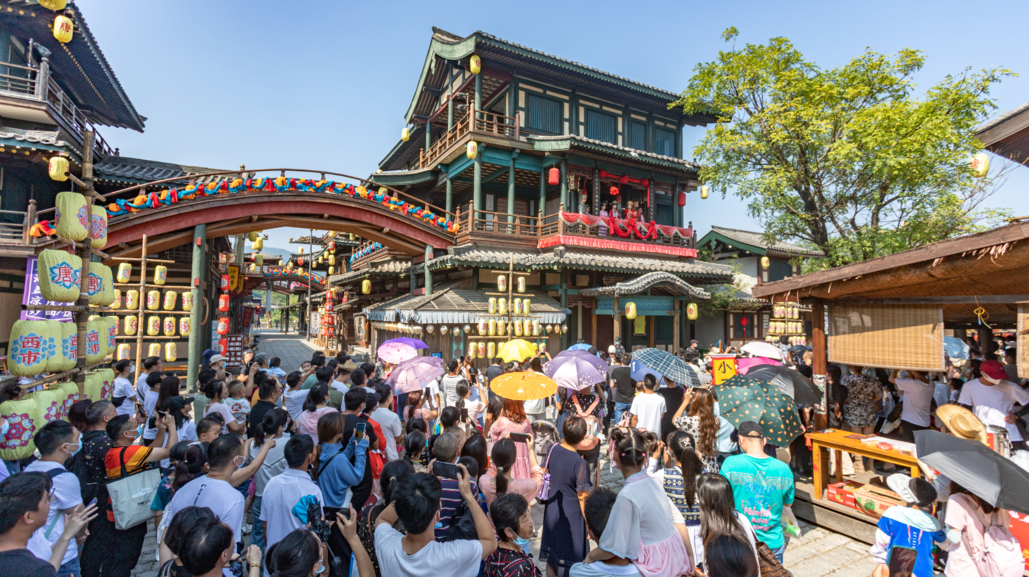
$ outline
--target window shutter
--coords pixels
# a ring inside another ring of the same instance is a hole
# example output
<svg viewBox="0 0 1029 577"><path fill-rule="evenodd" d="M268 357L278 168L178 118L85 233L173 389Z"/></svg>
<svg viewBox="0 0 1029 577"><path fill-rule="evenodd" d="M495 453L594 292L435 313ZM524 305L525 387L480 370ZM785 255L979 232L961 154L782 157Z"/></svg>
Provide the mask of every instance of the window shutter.
<svg viewBox="0 0 1029 577"><path fill-rule="evenodd" d="M616 144L616 140L615 117L593 110L586 110L586 120L587 126L586 134L588 138L609 143Z"/></svg>
<svg viewBox="0 0 1029 577"><path fill-rule="evenodd" d="M646 127L644 123L635 121L630 121L630 147L636 150L642 151L646 151Z"/></svg>
<svg viewBox="0 0 1029 577"><path fill-rule="evenodd" d="M526 104L527 108L526 119L526 127L531 130L553 134L559 134L562 132L561 127L561 106L558 102L532 94L528 94Z"/></svg>
<svg viewBox="0 0 1029 577"><path fill-rule="evenodd" d="M654 152L657 154L667 156L675 156L675 146L674 142L675 136L675 132L660 128L655 129L655 148Z"/></svg>

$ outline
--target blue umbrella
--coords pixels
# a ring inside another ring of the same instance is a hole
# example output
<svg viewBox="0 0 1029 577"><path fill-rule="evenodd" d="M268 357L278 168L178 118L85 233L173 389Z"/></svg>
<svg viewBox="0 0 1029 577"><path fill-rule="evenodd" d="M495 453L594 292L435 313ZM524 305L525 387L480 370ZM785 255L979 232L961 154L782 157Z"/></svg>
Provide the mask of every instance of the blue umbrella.
<svg viewBox="0 0 1029 577"><path fill-rule="evenodd" d="M638 360L634 360L630 363L631 377L634 381L643 381L645 376L648 374L653 374L657 379L657 383L660 385L663 381L664 375L658 371L655 370L648 367Z"/></svg>
<svg viewBox="0 0 1029 577"><path fill-rule="evenodd" d="M953 359L963 359L967 360L969 357L969 346L960 339L956 337L948 336L944 336L944 348L947 356Z"/></svg>
<svg viewBox="0 0 1029 577"><path fill-rule="evenodd" d="M656 375L660 374L672 381L690 388L701 386L701 382L695 371L691 369L685 361L666 351L654 348L645 348L632 352L633 363L638 361Z"/></svg>
<svg viewBox="0 0 1029 577"><path fill-rule="evenodd" d="M587 350L593 346L591 344L585 343L578 343L566 349L570 351L580 350L589 351Z"/></svg>

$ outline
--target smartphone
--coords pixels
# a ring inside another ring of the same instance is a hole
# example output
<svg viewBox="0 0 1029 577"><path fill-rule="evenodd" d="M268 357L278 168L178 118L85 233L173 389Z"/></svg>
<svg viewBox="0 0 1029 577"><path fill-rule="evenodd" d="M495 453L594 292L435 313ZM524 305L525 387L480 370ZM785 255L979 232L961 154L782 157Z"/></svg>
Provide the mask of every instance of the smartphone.
<svg viewBox="0 0 1029 577"><path fill-rule="evenodd" d="M510 433L510 438L513 442L518 443L527 443L529 436L528 434Z"/></svg>
<svg viewBox="0 0 1029 577"><path fill-rule="evenodd" d="M461 410L460 408L460 417L462 421L467 421L469 416L468 414L468 410L466 408L462 408Z"/></svg>
<svg viewBox="0 0 1029 577"><path fill-rule="evenodd" d="M456 464L448 463L444 463L438 461L433 464L433 474L439 477L453 479L457 480L459 470Z"/></svg>
<svg viewBox="0 0 1029 577"><path fill-rule="evenodd" d="M366 423L360 422L355 425L355 431L354 436L359 440L364 438L366 426Z"/></svg>

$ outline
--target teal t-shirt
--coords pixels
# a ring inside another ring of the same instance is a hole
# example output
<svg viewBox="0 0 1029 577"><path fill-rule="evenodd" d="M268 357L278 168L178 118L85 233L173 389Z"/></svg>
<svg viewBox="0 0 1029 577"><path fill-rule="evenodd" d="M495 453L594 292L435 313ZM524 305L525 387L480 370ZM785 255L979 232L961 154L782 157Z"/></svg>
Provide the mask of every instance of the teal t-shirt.
<svg viewBox="0 0 1029 577"><path fill-rule="evenodd" d="M783 506L793 504L795 487L793 474L788 465L774 458L759 459L744 454L727 458L721 466L720 473L728 479L733 487L736 509L748 518L756 533L758 539L773 550L783 546L785 542L781 521Z"/></svg>
<svg viewBox="0 0 1029 577"><path fill-rule="evenodd" d="M302 389L307 390L313 387L314 384L318 382L317 376L313 373L302 383Z"/></svg>

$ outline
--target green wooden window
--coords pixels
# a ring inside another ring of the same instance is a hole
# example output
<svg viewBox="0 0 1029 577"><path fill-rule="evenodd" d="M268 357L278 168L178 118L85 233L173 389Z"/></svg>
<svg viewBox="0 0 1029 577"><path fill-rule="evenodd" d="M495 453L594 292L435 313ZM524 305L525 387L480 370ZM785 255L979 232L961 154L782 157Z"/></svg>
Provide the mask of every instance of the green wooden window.
<svg viewBox="0 0 1029 577"><path fill-rule="evenodd" d="M656 203L656 211L655 220L658 224L670 226L674 224L674 210L671 204Z"/></svg>
<svg viewBox="0 0 1029 577"><path fill-rule="evenodd" d="M586 110L586 136L591 139L614 144L617 144L616 121L614 116L597 111L591 110Z"/></svg>
<svg viewBox="0 0 1029 577"><path fill-rule="evenodd" d="M673 342L674 338L674 317L670 316L655 316L655 344L669 344Z"/></svg>
<svg viewBox="0 0 1029 577"><path fill-rule="evenodd" d="M561 134L561 104L554 100L532 94L527 94L526 104L527 108L526 115L526 126L529 130L553 134Z"/></svg>
<svg viewBox="0 0 1029 577"><path fill-rule="evenodd" d="M646 151L646 127L645 123L636 121L630 121L630 147L636 150L642 151Z"/></svg>
<svg viewBox="0 0 1029 577"><path fill-rule="evenodd" d="M673 131L661 128L656 128L654 136L655 138L655 153L661 155L675 157L675 132Z"/></svg>

